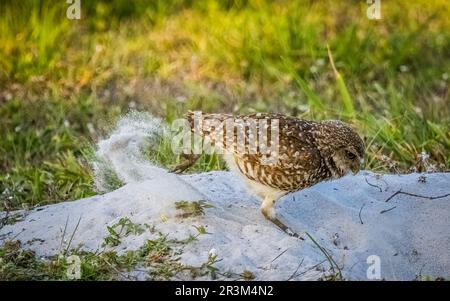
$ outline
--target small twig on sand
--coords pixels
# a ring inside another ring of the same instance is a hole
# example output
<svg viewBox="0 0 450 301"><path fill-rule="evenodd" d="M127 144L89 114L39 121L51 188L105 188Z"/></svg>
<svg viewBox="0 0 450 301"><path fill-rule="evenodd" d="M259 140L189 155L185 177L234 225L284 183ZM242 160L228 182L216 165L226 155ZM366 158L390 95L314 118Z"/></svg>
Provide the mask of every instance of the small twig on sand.
<svg viewBox="0 0 450 301"><path fill-rule="evenodd" d="M63 247L63 246L66 233L69 220L69 216L67 216L66 222L64 228L61 239L59 248L59 252L57 253L62 254L61 252Z"/></svg>
<svg viewBox="0 0 450 301"><path fill-rule="evenodd" d="M0 219L0 229L1 229L7 224L9 216L10 211L8 210L7 210L5 215L4 217Z"/></svg>
<svg viewBox="0 0 450 301"><path fill-rule="evenodd" d="M338 279L342 280L342 273L341 269L326 249L319 244L308 232L305 232L306 234L311 240L319 249L324 255L325 257L328 261L330 265L331 269L334 274L338 276Z"/></svg>
<svg viewBox="0 0 450 301"><path fill-rule="evenodd" d="M374 187L378 189L379 189L380 192L382 192L382 188L380 186L373 184L368 181L366 177L365 176L365 180L368 185L372 187Z"/></svg>
<svg viewBox="0 0 450 301"><path fill-rule="evenodd" d="M324 259L324 260L315 265L300 273L293 276L292 279L296 278L303 275L312 270L316 268L328 260L326 259Z"/></svg>
<svg viewBox="0 0 450 301"><path fill-rule="evenodd" d="M392 208L380 211L380 214L382 214L390 211L396 208L398 206L396 206L392 207Z"/></svg>
<svg viewBox="0 0 450 301"><path fill-rule="evenodd" d="M66 249L64 253L64 255L68 253L70 247L76 232L79 226L81 219L81 215L74 229L74 231L73 231L68 243Z"/></svg>
<svg viewBox="0 0 450 301"><path fill-rule="evenodd" d="M360 221L361 224L364 224L361 216L362 211L365 206L365 202L361 207L359 211L359 214L358 214Z"/></svg>
<svg viewBox="0 0 450 301"><path fill-rule="evenodd" d="M289 281L296 277L296 275L299 269L303 263L304 262L304 258L303 258L294 272L286 281Z"/></svg>
<svg viewBox="0 0 450 301"><path fill-rule="evenodd" d="M401 189L397 191L385 200L386 203L396 196L400 194L402 194L414 197L422 198L431 200L443 198L450 196L450 193L444 195L438 196L425 196L411 193L405 192L404 193Z"/></svg>
<svg viewBox="0 0 450 301"><path fill-rule="evenodd" d="M274 258L271 262L272 263L280 257L287 251L288 251L289 248L287 248Z"/></svg>
<svg viewBox="0 0 450 301"><path fill-rule="evenodd" d="M12 238L9 240L13 241L21 234L25 231L25 228L24 228Z"/></svg>

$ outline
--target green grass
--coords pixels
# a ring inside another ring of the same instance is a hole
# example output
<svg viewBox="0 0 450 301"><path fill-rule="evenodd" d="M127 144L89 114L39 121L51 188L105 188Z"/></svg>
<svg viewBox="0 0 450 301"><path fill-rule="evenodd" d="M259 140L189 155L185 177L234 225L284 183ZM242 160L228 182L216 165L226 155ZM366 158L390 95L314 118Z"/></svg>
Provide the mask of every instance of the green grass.
<svg viewBox="0 0 450 301"><path fill-rule="evenodd" d="M64 1L5 0L0 6L0 211L85 197L93 194L92 173L89 166L94 142L104 135L118 117L132 108L149 111L171 122L189 109L239 113L259 111L279 112L303 118L316 119L340 118L350 123L366 138L367 168L376 171L405 172L424 169L417 156L422 152L428 153L435 170L450 170L450 113L449 90L450 50L450 9L446 1L382 1L382 21L367 20L365 2L305 1L214 1L124 1L82 1L82 20L69 20L64 16L67 5ZM174 166L180 159L170 152L170 141L163 141L156 152L148 156L165 166ZM204 156L194 165L193 172L225 168L218 156Z"/></svg>
<svg viewBox="0 0 450 301"><path fill-rule="evenodd" d="M181 211L183 213L178 214L177 216L185 218L187 217L198 216L204 215L204 209L213 207L213 205L209 204L203 200L199 200L201 201L195 201L191 202L187 201L181 201L175 202L175 207L176 209Z"/></svg>
<svg viewBox="0 0 450 301"><path fill-rule="evenodd" d="M135 235L139 235L145 232L145 228L144 226L148 227L148 225L143 226L138 224L133 223L129 218L121 218L118 223L107 227L109 235L104 239L104 246L111 246L113 247L119 245L122 237L126 237L131 234Z"/></svg>
<svg viewBox="0 0 450 301"><path fill-rule="evenodd" d="M168 280L183 276L192 278L203 277L214 279L219 276L237 280L241 279L250 280L254 277L249 271L245 271L240 274L229 271L221 273L215 264L221 260L215 256L209 255L205 262L197 266L188 265L180 262L180 257L187 245L196 241L199 236L208 234L204 226L196 227L197 234L192 234L183 240L168 238L167 234L156 232L154 228L150 228L146 225L136 224L124 217L116 224L108 228L110 234L105 238L108 248L100 250L89 252L78 249L68 249L58 255L47 257L37 257L35 252L22 247L22 243L18 240L4 242L0 247L0 280L133 280L137 277L130 272L137 271L142 273L141 278L151 280ZM147 230L154 234L154 238L145 241L141 247L135 250L118 253L114 247L120 244L120 234L124 236L131 235L140 235ZM71 277L77 269L75 256L79 264L79 277L75 278ZM120 227L120 233L115 232ZM112 228L115 235L111 234ZM114 236L114 240L110 239Z"/></svg>

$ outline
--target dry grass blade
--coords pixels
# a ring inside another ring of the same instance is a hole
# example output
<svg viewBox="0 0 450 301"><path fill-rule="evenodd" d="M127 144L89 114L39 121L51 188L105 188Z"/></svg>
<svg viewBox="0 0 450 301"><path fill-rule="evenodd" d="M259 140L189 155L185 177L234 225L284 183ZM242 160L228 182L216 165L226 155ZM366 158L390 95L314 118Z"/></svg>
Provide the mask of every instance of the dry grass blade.
<svg viewBox="0 0 450 301"><path fill-rule="evenodd" d="M332 257L325 248L324 248L307 232L305 232L306 234L311 240L319 249L324 255L328 261L330 265L331 269L335 275L337 275L338 280L342 280L343 278L341 269Z"/></svg>
<svg viewBox="0 0 450 301"><path fill-rule="evenodd" d="M396 196L401 194L419 198L422 198L431 200L444 198L450 196L450 193L438 196L428 196L411 193L405 192L404 193L401 189L397 191L385 200L385 202L388 202Z"/></svg>

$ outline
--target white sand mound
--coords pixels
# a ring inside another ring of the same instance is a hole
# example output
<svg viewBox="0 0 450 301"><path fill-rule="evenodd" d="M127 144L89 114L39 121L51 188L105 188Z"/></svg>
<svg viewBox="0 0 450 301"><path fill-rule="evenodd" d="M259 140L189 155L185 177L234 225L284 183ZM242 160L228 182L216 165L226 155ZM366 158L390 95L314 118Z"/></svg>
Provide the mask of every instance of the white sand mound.
<svg viewBox="0 0 450 301"><path fill-rule="evenodd" d="M181 239L197 232L193 226L204 225L211 234L199 236L198 241L188 246L182 256L183 263L198 265L205 262L211 249L215 249L222 260L216 265L223 271L252 271L257 279L272 280L287 280L303 261L294 279L316 279L330 266L324 255L310 239L302 241L288 236L262 217L259 211L259 201L247 193L246 188L230 172L212 172L179 177L170 175L127 185L113 192L81 200L42 207L26 212L23 220L0 230L2 240L14 238L23 241L26 247L36 251L40 255L58 254L66 221L68 224L62 249L66 246L78 222L79 226L74 234L72 246L83 245L86 250L98 250L107 234L107 225L113 225L122 217L129 217L133 222L153 224L162 232ZM340 266L346 279L367 279L367 258L371 255L379 256L381 265L381 278L388 279L413 280L417 274L448 277L450 273L450 198L430 200L403 195L398 195L386 203L387 198L400 189L405 192L433 196L445 194L449 190L450 174L437 173L425 175L426 183L418 182L420 174L379 176L368 172L362 172L355 176L348 176L340 180L323 183L285 197L278 203L277 210L282 220L299 232L308 231L322 247L326 248L336 262ZM174 202L181 200L194 201L206 198L215 207L206 209L204 216L182 219L176 216ZM147 233L125 237L117 248L121 250L137 249L153 234ZM382 191L367 184L365 179L380 187ZM310 268L322 262L323 269ZM391 211L380 213L394 207Z"/></svg>
<svg viewBox="0 0 450 301"><path fill-rule="evenodd" d="M108 140L102 141L100 154L127 184L121 188L105 194L81 200L46 206L25 212L22 220L0 229L0 242L10 239L19 239L27 247L44 256L57 254L68 245L94 251L99 249L107 235L107 227L115 224L123 217L128 217L133 223L151 224L170 237L182 239L197 232L193 226L205 226L209 234L199 236L197 241L187 245L181 257L183 263L199 266L207 260L209 252L214 249L220 261L215 265L222 271L242 272L249 269L258 280L317 279L330 269L330 262L316 244L304 234L305 230L326 250L341 269L345 279L367 280L367 270L379 261L381 278L392 280L413 280L418 274L436 277L450 277L450 196L430 200L400 193L386 203L389 197L398 191L425 196L439 196L450 193L450 173L395 175L380 175L363 171L355 176L348 176L336 181L324 182L307 189L286 196L278 202L276 208L280 219L296 231L306 237L305 241L290 237L264 218L259 210L260 202L248 193L241 180L230 172L215 172L177 176L142 160L136 151L140 137L148 137L147 127L131 127L127 122L128 132L119 127ZM178 201L197 201L203 199L215 207L206 209L203 216L180 218L174 205ZM116 248L120 251L136 249L155 235L147 231L142 234L126 236ZM133 153L131 158L124 153Z"/></svg>

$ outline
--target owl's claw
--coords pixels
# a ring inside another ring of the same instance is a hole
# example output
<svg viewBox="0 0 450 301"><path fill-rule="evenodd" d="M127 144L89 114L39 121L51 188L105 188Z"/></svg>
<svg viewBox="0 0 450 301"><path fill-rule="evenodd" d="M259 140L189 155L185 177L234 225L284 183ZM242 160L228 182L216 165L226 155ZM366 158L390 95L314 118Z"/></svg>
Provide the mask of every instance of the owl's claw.
<svg viewBox="0 0 450 301"><path fill-rule="evenodd" d="M287 228L285 231L288 235L299 239L301 240L305 240L304 238L297 233L292 231L290 228Z"/></svg>
<svg viewBox="0 0 450 301"><path fill-rule="evenodd" d="M301 240L305 240L304 238L297 233L293 231L287 226L278 219L275 215L272 207L263 207L262 210L263 215L283 231L290 236L293 237L297 238Z"/></svg>

